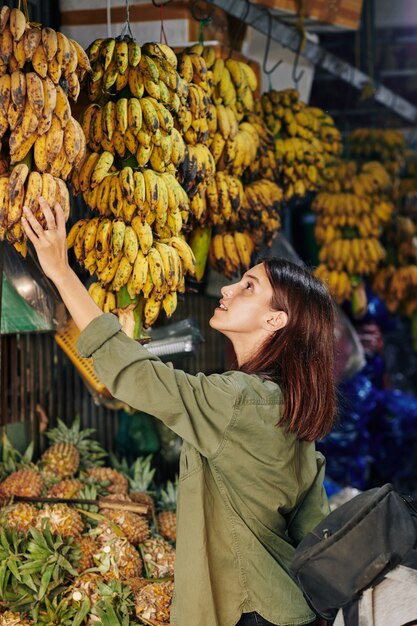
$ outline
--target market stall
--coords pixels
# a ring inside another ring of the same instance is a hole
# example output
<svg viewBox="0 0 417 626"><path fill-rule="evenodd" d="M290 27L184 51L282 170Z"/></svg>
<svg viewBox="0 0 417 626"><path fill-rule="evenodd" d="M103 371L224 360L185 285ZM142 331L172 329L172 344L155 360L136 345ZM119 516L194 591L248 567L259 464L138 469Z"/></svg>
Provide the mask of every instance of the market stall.
<svg viewBox="0 0 417 626"><path fill-rule="evenodd" d="M416 212L417 173L413 131L417 110L409 96L374 79L373 72L327 50L324 44L340 33L364 37L363 24L369 24L368 0L336 3L327 13L320 2L235 2L227 0L122 3L117 7L62 0L58 15L44 3L20 1L4 3L0 11L0 367L0 423L3 433L0 468L0 626L35 624L169 624L176 536L176 485L181 440L152 417L114 399L95 374L91 362L76 353L78 332L53 287L43 276L20 223L24 204L44 223L39 195L64 207L70 263L101 310L117 315L126 334L160 357L189 372L217 373L232 367L233 357L224 338L207 327L222 284L234 281L260 258L277 255L308 265L328 286L337 306L337 378L343 402L335 428L318 446L327 457L326 488L330 497L388 482L417 491L415 477L417 434L417 235ZM341 95L328 93L329 107L315 86L323 71L349 89L350 108L364 116L364 125L345 125L340 110L329 110ZM378 117L388 116L393 128L371 128L364 101L378 107ZM357 90L358 100L352 105L352 90ZM407 350L407 367L400 359Z"/></svg>

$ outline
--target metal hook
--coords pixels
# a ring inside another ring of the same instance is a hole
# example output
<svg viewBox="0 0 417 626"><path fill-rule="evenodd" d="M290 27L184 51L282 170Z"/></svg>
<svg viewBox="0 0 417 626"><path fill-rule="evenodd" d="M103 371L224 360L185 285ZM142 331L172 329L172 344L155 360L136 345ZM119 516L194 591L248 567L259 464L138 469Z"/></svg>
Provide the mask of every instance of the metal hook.
<svg viewBox="0 0 417 626"><path fill-rule="evenodd" d="M201 8L200 11L200 16L198 13L198 8L199 0L192 0L191 7L190 11L192 16L196 21L201 22L206 22L210 21L212 16L214 12L214 7L209 11L204 12Z"/></svg>
<svg viewBox="0 0 417 626"><path fill-rule="evenodd" d="M263 71L266 75L270 75L282 64L282 60L278 61L269 71L266 67L270 49L271 42L272 36L271 38L272 32L272 15L270 11L266 9L266 11L268 18L268 27L267 40L265 48L263 63L262 67Z"/></svg>
<svg viewBox="0 0 417 626"><path fill-rule="evenodd" d="M301 52L302 44L303 40L301 39L299 47L295 55L292 71L292 79L294 83L296 89L298 89L298 84L299 82L302 78L304 74L304 70L301 70L298 76L296 74L296 70L298 69L298 65Z"/></svg>

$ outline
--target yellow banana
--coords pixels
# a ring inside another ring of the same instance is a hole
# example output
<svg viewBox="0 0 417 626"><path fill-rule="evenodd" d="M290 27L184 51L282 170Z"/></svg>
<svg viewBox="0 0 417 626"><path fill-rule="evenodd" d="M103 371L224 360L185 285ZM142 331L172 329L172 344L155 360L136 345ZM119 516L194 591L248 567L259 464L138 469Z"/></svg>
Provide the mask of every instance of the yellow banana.
<svg viewBox="0 0 417 626"><path fill-rule="evenodd" d="M124 254L131 264L134 264L139 248L138 238L135 231L133 227L129 225L126 225L124 236L123 249Z"/></svg>
<svg viewBox="0 0 417 626"><path fill-rule="evenodd" d="M152 297L147 298L145 302L143 314L143 323L145 328L152 326L156 321L159 315L161 309L162 303L160 299L155 298L155 296L150 296Z"/></svg>
<svg viewBox="0 0 417 626"><path fill-rule="evenodd" d="M125 133L128 127L128 98L120 98L115 102L116 121L118 130L123 134Z"/></svg>
<svg viewBox="0 0 417 626"><path fill-rule="evenodd" d="M88 287L88 292L93 300L101 310L104 310L104 306L107 292L105 288L101 286L99 282L94 282Z"/></svg>
<svg viewBox="0 0 417 626"><path fill-rule="evenodd" d="M135 216L132 220L131 224L138 238L140 248L144 254L148 253L153 244L153 235L151 226L147 222L142 220L139 216Z"/></svg>
<svg viewBox="0 0 417 626"><path fill-rule="evenodd" d="M126 226L124 222L121 218L115 218L112 223L111 248L113 256L116 257L123 249L124 238L125 230Z"/></svg>
<svg viewBox="0 0 417 626"><path fill-rule="evenodd" d="M148 259L141 250L138 250L133 266L133 269L127 284L127 289L129 294L132 299L139 294L146 282L148 274Z"/></svg>
<svg viewBox="0 0 417 626"><path fill-rule="evenodd" d="M120 170L119 175L119 179L123 197L129 202L131 203L134 201L135 183L132 167L126 166Z"/></svg>
<svg viewBox="0 0 417 626"><path fill-rule="evenodd" d="M103 257L109 250L111 240L112 232L112 222L109 218L105 218L100 220L97 230L95 242L96 255L99 257Z"/></svg>
<svg viewBox="0 0 417 626"><path fill-rule="evenodd" d="M110 169L113 164L114 159L114 155L107 151L103 151L100 155L98 159L95 163L93 169L90 179L90 187L93 188L100 184L102 181L108 174Z"/></svg>
<svg viewBox="0 0 417 626"><path fill-rule="evenodd" d="M170 238L168 242L172 247L176 249L180 257L185 270L194 276L196 271L196 262L194 254L187 242L183 239L175 236Z"/></svg>
<svg viewBox="0 0 417 626"><path fill-rule="evenodd" d="M129 261L126 256L122 255L116 270L112 283L112 290L117 292L125 285L126 285L129 279L133 269L132 265Z"/></svg>
<svg viewBox="0 0 417 626"><path fill-rule="evenodd" d="M177 307L178 302L177 293L176 291L172 291L167 293L164 297L162 301L162 306L168 318L171 318Z"/></svg>
<svg viewBox="0 0 417 626"><path fill-rule="evenodd" d="M84 233L84 251L86 255L92 250L96 248L96 237L99 223L99 219L100 218L96 217L89 220Z"/></svg>

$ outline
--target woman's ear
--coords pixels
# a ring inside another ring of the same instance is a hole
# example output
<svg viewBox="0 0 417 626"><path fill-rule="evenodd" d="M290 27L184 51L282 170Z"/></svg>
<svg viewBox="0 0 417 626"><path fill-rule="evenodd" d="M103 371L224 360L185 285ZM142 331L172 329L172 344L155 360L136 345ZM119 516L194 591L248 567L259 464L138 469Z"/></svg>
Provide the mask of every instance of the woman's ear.
<svg viewBox="0 0 417 626"><path fill-rule="evenodd" d="M283 328L287 325L288 321L288 314L283 311L274 311L269 314L267 321L267 327L270 332L275 332Z"/></svg>

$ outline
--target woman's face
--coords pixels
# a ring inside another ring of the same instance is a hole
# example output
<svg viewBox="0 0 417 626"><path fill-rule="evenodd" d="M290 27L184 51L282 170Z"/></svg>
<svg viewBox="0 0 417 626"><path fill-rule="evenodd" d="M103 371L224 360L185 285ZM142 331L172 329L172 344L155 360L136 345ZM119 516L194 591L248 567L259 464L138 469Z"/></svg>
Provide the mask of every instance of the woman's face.
<svg viewBox="0 0 417 626"><path fill-rule="evenodd" d="M262 263L253 267L244 274L239 282L223 287L221 291L222 297L209 323L211 327L232 338L238 333L253 333L259 330L267 328L267 321L273 311L270 305L273 292L263 264Z"/></svg>

